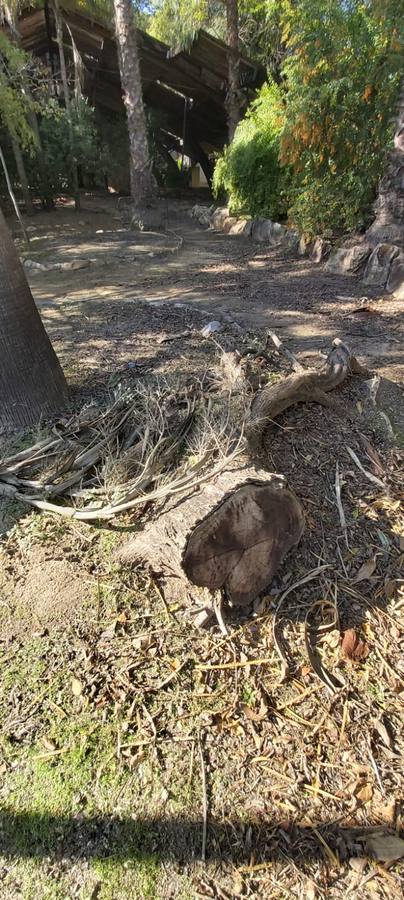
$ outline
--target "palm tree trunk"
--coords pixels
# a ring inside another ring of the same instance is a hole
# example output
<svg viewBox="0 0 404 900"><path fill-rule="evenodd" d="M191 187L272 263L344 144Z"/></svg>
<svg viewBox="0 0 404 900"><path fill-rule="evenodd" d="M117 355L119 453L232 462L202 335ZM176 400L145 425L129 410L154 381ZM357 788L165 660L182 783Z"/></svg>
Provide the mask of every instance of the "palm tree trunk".
<svg viewBox="0 0 404 900"><path fill-rule="evenodd" d="M124 92L124 100L127 118L130 146L130 168L131 190L133 201L139 206L146 204L152 199L154 192L154 180L152 175L149 154L139 61L135 27L131 0L114 0L116 33L122 87Z"/></svg>
<svg viewBox="0 0 404 900"><path fill-rule="evenodd" d="M404 182L403 178L404 166L404 80L403 80L400 93L394 138L394 147L387 155L387 163L385 171L379 185L378 195L375 205L375 219L367 232L367 236L372 243L390 242L404 247Z"/></svg>
<svg viewBox="0 0 404 900"><path fill-rule="evenodd" d="M25 205L25 211L27 215L33 215L35 211L30 192L29 185L20 144L18 138L14 135L10 135L11 143L16 165L21 190Z"/></svg>
<svg viewBox="0 0 404 900"><path fill-rule="evenodd" d="M75 145L69 88L68 84L65 58L63 40L63 22L59 5L59 0L53 0L56 26L56 38L59 52L60 68L64 99L69 131L69 135L71 162L71 168L75 206L76 210L80 210L80 201L77 162L75 154Z"/></svg>
<svg viewBox="0 0 404 900"><path fill-rule="evenodd" d="M47 335L27 282L24 271L3 215L0 209L0 432L38 423L42 417L52 415L65 404L67 397L67 385L59 362Z"/></svg>
<svg viewBox="0 0 404 900"><path fill-rule="evenodd" d="M229 143L233 139L235 131L240 119L239 67L240 63L239 37L238 22L238 4L237 0L226 0L227 22L228 64L228 91L227 96L228 130Z"/></svg>

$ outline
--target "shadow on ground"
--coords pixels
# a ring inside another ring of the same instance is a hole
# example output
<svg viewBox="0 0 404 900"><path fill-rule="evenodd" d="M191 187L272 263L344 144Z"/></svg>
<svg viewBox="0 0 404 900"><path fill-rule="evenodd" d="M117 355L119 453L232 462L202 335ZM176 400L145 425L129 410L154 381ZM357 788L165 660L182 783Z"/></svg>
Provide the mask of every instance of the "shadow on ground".
<svg viewBox="0 0 404 900"><path fill-rule="evenodd" d="M116 861L139 860L153 856L162 861L193 862L200 858L204 825L202 820L185 818L124 818L100 815L89 817L78 815L71 817L22 813L16 814L9 810L3 810L0 814L1 831L0 851L7 858L23 858L112 859ZM371 834L386 835L391 833L381 825L343 827L336 823L315 823L311 826L285 827L274 820L260 823L238 820L223 823L209 822L207 829L207 858L238 865L248 864L253 850L255 863L292 859L295 864L302 868L316 860L332 860L333 853L342 861L356 855L366 855L366 840Z"/></svg>

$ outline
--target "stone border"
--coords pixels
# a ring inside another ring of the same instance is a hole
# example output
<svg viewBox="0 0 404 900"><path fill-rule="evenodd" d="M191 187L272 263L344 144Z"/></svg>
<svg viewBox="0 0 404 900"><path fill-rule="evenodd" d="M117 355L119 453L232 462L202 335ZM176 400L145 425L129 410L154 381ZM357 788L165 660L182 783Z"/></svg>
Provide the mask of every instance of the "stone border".
<svg viewBox="0 0 404 900"><path fill-rule="evenodd" d="M154 235L156 236L169 235L174 239L171 246L166 246L159 248L158 244L154 250L137 253L129 251L126 253L121 252L113 253L108 253L101 257L90 257L76 258L58 263L46 263L30 258L26 253L30 251L25 251L21 258L24 269L30 272L30 274L37 274L40 272L53 272L74 271L84 269L91 267L100 268L119 262L136 262L141 261L143 257L152 258L164 257L178 252L183 247L183 237L173 232L162 232L142 231L142 234Z"/></svg>
<svg viewBox="0 0 404 900"><path fill-rule="evenodd" d="M191 217L200 224L231 235L242 235L260 243L265 243L271 246L284 246L286 250L293 252L302 257L306 256L316 263L325 262L325 271L334 274L360 276L365 285L382 288L397 299L404 299L404 252L402 248L392 243L380 243L376 245L367 243L365 238L347 247L332 248L331 242L319 236L313 240L269 219L251 219L232 216L228 207L203 206L195 205L190 212Z"/></svg>

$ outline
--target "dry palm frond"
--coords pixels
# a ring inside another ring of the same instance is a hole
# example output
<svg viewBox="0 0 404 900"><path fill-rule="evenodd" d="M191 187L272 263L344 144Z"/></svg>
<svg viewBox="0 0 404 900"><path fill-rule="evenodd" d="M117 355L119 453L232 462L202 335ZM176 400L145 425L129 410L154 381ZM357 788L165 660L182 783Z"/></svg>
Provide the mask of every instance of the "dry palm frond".
<svg viewBox="0 0 404 900"><path fill-rule="evenodd" d="M236 429L231 423L241 418L234 415L234 402L241 403L231 393L210 398L204 394L202 382L186 386L160 378L150 378L129 391L119 393L110 406L101 412L90 408L55 428L55 437L37 443L27 450L3 460L0 466L0 493L28 503L36 508L87 521L110 518L119 513L143 504L150 500L159 501L170 495L191 490L240 452L244 444L242 429ZM63 495L70 497L71 505L62 506L52 500Z"/></svg>

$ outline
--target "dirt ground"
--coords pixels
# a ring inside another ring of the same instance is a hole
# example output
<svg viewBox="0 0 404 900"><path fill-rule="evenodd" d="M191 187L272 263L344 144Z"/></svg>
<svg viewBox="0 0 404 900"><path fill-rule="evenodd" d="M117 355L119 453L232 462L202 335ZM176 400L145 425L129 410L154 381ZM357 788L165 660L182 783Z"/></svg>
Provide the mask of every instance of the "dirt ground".
<svg viewBox="0 0 404 900"><path fill-rule="evenodd" d="M242 617L228 614L229 636L224 638L216 624L203 632L191 625L178 601L168 605L144 570L119 566L116 549L142 522L130 515L93 526L31 511L21 504L0 503L0 652L1 656L0 875L1 897L100 900L191 898L389 898L402 896L404 845L390 849L403 826L402 731L403 676L403 495L404 375L402 302L367 291L357 279L326 274L323 267L243 239L201 229L191 221L185 201L166 204L166 234L130 233L113 197L86 197L81 214L66 206L35 217L30 230L31 248L23 256L44 263L78 260L84 267L71 270L27 269L32 291L70 384L72 409L110 403L116 389L150 378L199 380L224 349L254 350L264 377L288 374L287 362L268 346L261 357L268 329L274 330L304 365L317 365L339 336L370 370L369 376L349 379L336 393L332 409L303 404L284 413L266 437L264 465L284 474L305 508L306 531L298 550L289 555L267 593ZM335 603L340 620L319 636L320 674L309 645L311 620L318 601ZM291 592L280 624L291 670L284 678L272 631L279 595L310 574L312 579ZM341 527L335 491L336 462L342 477L342 500L347 526ZM201 328L215 318L222 324L211 340L201 337ZM17 435L3 447L19 449L35 439L35 435ZM322 666L338 682L336 692L326 687ZM201 861L206 810L206 863ZM346 448L352 449L364 467L359 470Z"/></svg>

